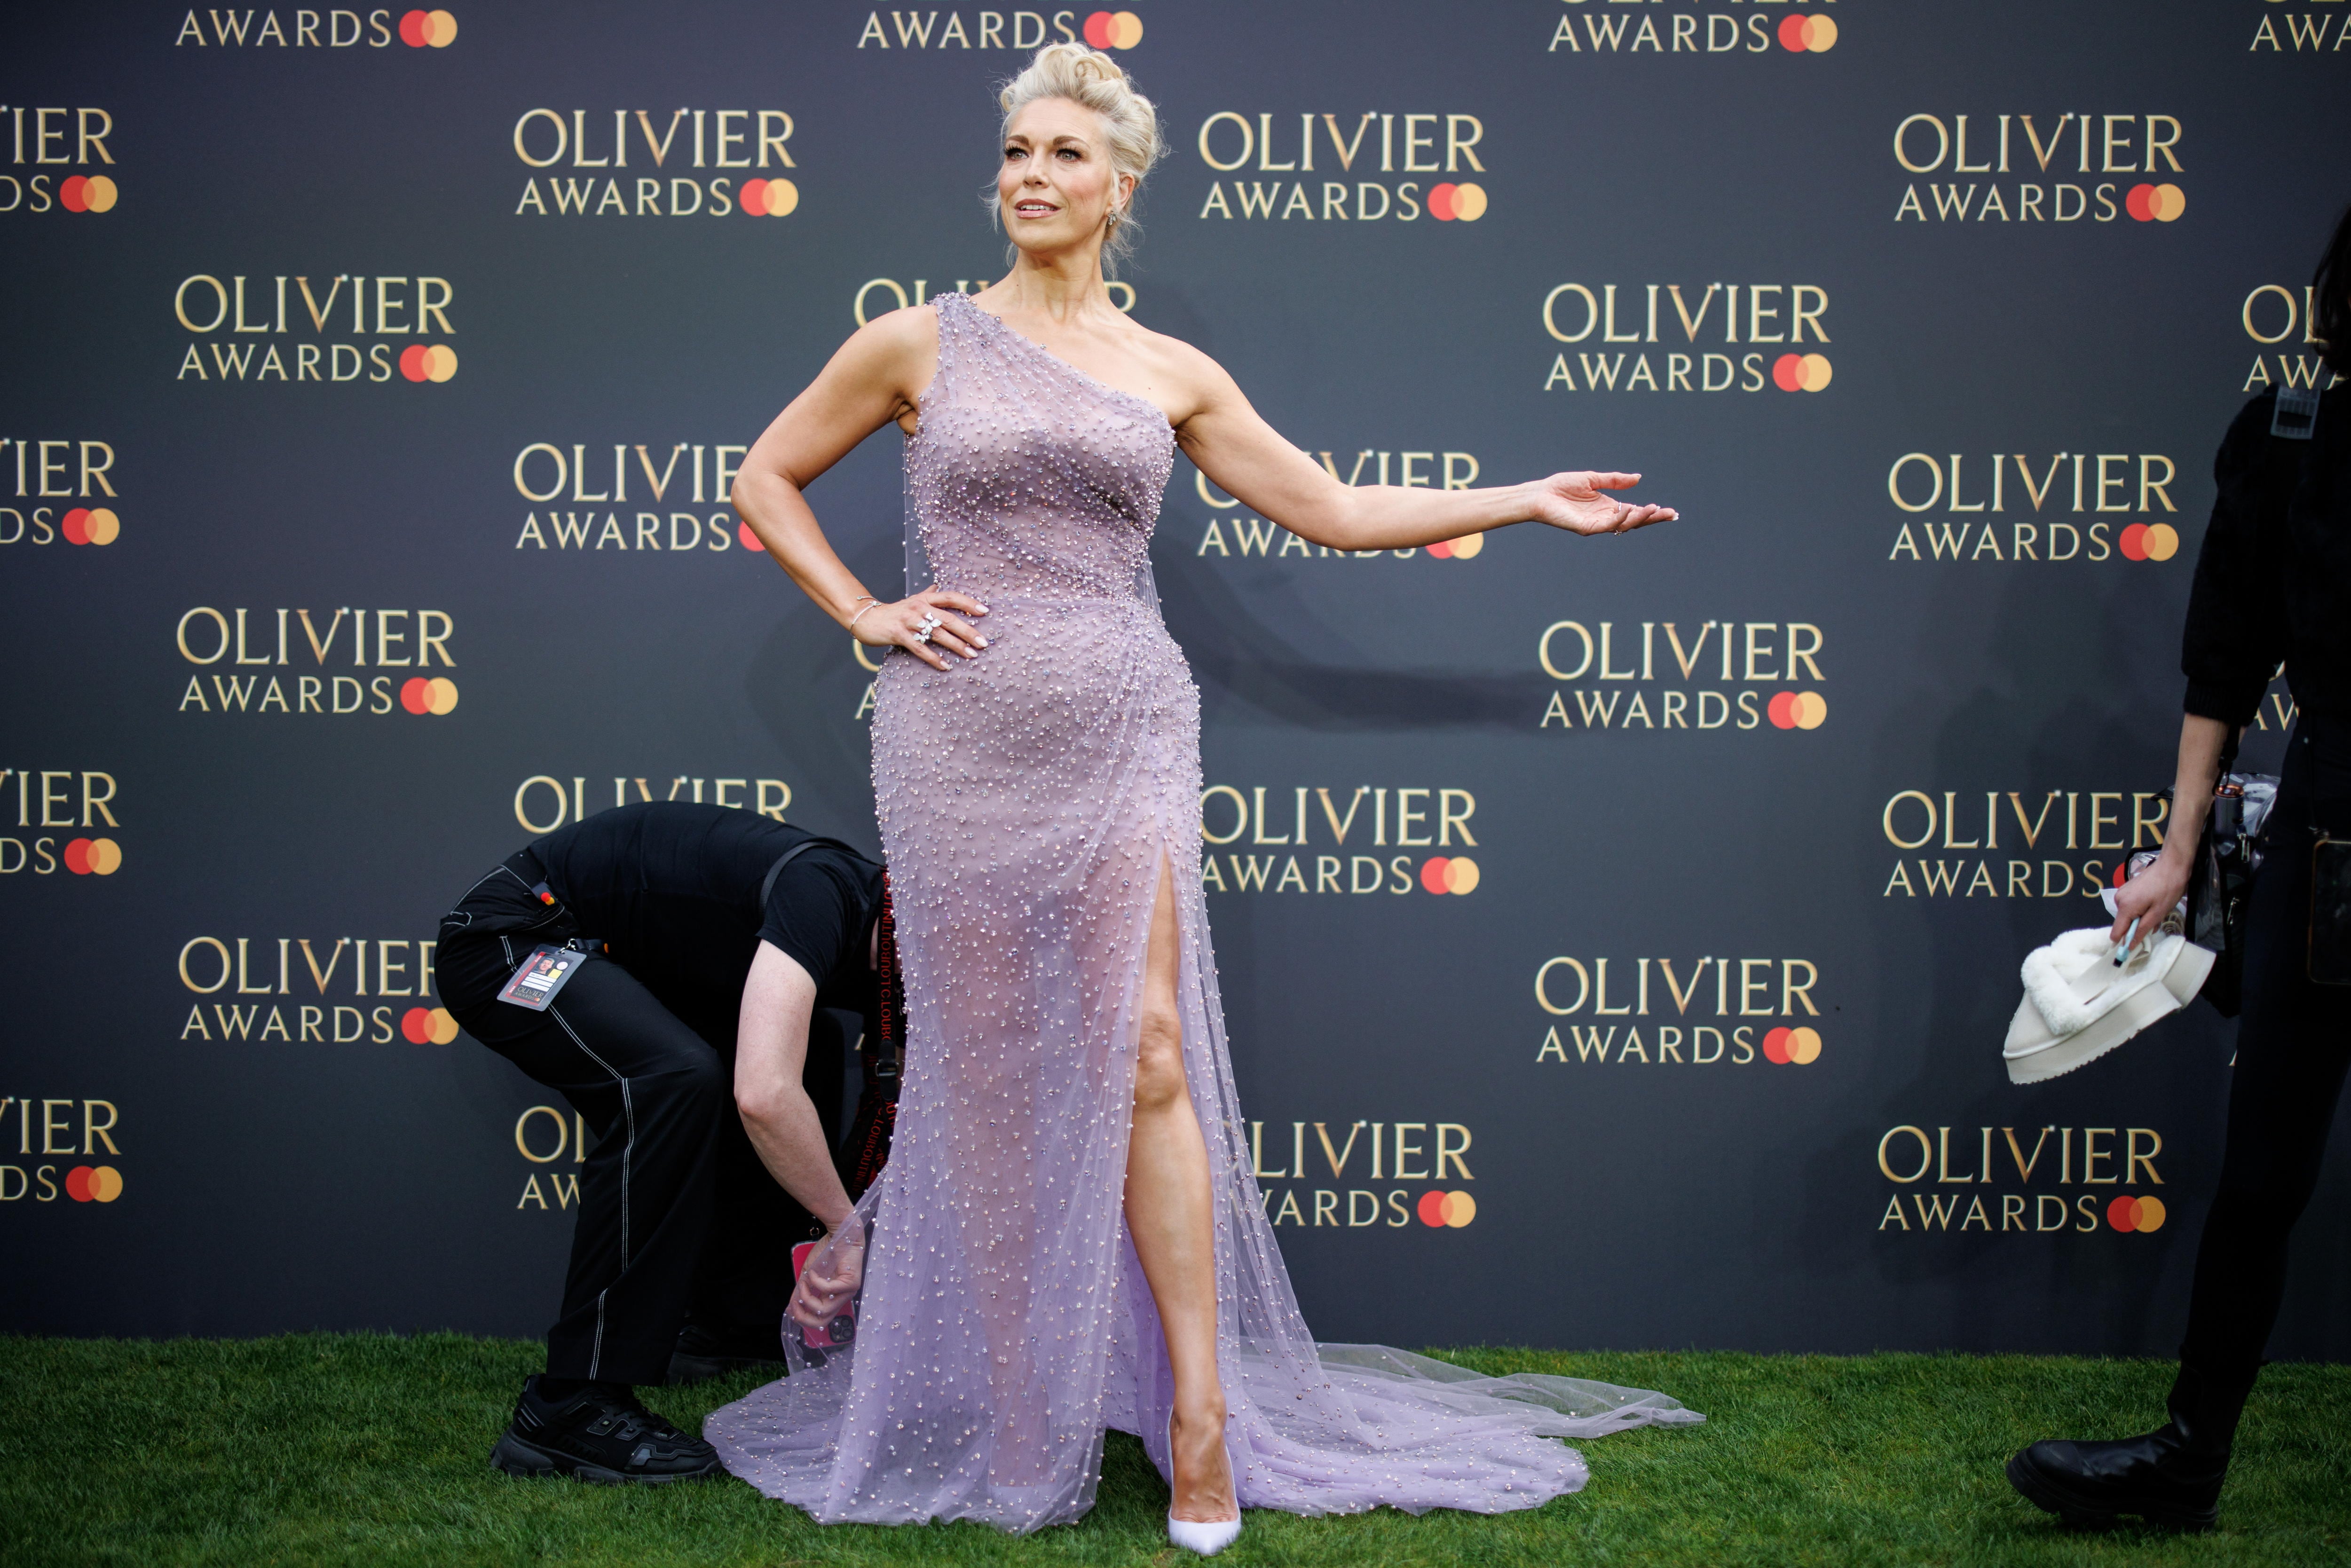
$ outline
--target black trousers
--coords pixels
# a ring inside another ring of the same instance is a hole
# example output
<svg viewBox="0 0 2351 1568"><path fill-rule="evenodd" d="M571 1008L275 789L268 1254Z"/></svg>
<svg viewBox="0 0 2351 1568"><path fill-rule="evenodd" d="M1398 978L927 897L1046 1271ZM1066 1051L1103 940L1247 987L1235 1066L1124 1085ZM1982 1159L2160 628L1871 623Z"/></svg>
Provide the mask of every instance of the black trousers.
<svg viewBox="0 0 2351 1568"><path fill-rule="evenodd" d="M740 996L680 1001L691 1025L614 960L596 956L582 966L543 1012L497 1001L496 993L534 946L585 935L568 908L545 906L529 890L545 874L526 850L476 884L444 920L435 965L445 1003L468 1033L565 1098L597 1137L580 1172L580 1207L560 1314L548 1334L549 1375L635 1384L662 1382L688 1315L723 1344L775 1353L790 1286L789 1247L810 1235L811 1219L774 1181L747 1138L733 1101L734 1034ZM809 1082L829 1137L837 1137L841 1053L838 1039L810 1040ZM828 1015L819 1012L811 1034L831 1034Z"/></svg>
<svg viewBox="0 0 2351 1568"><path fill-rule="evenodd" d="M2328 823L2338 837L2351 829L2351 727L2304 716L2291 742L2248 913L2243 997L2219 1191L2204 1222L2181 1360L2220 1379L2250 1381L2257 1373L2284 1293L2289 1236L2314 1191L2351 1051L2351 987L2314 986L2306 973L2314 822Z"/></svg>

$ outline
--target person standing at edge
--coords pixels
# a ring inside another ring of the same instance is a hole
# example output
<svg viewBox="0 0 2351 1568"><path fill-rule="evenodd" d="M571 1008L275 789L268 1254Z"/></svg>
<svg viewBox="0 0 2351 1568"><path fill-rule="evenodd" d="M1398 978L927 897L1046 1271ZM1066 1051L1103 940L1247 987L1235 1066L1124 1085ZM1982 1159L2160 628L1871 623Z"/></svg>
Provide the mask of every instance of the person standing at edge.
<svg viewBox="0 0 2351 1568"><path fill-rule="evenodd" d="M548 1333L548 1372L529 1377L491 1463L510 1473L650 1483L709 1476L720 1468L712 1447L643 1409L632 1385L697 1380L731 1366L777 1361L793 1243L841 1224L852 1207L832 1160L842 1088L843 1044L825 1009L859 1012L878 1040L877 935L886 896L883 868L847 846L738 808L652 801L597 813L537 841L477 882L442 921L438 965L444 999L462 1027L574 1106L595 1141L580 1171L580 1209L560 1316ZM518 985L542 946L564 972L553 989ZM537 992L540 1010L501 998Z"/></svg>
<svg viewBox="0 0 2351 1568"><path fill-rule="evenodd" d="M737 509L793 580L861 643L886 649L872 728L877 811L893 872L912 1024L892 1161L827 1259L811 1260L790 1311L808 1330L862 1280L856 1343L717 1413L705 1426L735 1472L825 1521L978 1520L1017 1532L1080 1518L1092 1503L1105 1427L1136 1431L1171 1485L1170 1539L1205 1554L1238 1535L1241 1504L1309 1513L1445 1506L1491 1512L1535 1506L1584 1482L1581 1458L1543 1437L1591 1430L1483 1380L1437 1385L1318 1351L1300 1316L1249 1165L1214 977L1199 868L1199 695L1162 622L1146 553L1176 450L1258 513L1333 549L1408 549L1532 519L1579 535L1623 533L1677 514L1611 497L1638 476L1573 471L1512 486L1453 490L1342 484L1267 424L1216 361L1122 315L1102 270L1132 239L1135 191L1161 150L1156 113L1107 54L1068 43L1047 46L1004 91L990 210L1013 240L1008 275L974 297L949 292L861 329L747 453L732 494ZM827 542L804 491L865 437L893 422L905 433L907 507L911 593L893 602L868 591ZM841 1282L810 1301L811 1278Z"/></svg>
<svg viewBox="0 0 2351 1568"><path fill-rule="evenodd" d="M2212 1526L2236 1429L2284 1295L2289 1235L2313 1194L2351 1053L2351 986L2314 984L2306 967L2314 914L2314 847L2319 834L2351 838L2351 388L2337 386L2320 400L2314 423L2273 387L2252 399L2231 425L2214 464L2219 494L2198 561L2183 642L2187 686L2171 822L2160 859L2118 891L2114 938L2157 925L2185 893L2228 741L2249 723L2282 662L2298 711L2247 913L2241 1003L2220 1179L2201 1235L2180 1362L2164 1427L2123 1441L2038 1441L2011 1460L2007 1475L2022 1496L2072 1525L2103 1527L2122 1514L2190 1531ZM2351 211L2345 212L2314 276L2311 325L2332 378L2351 378Z"/></svg>

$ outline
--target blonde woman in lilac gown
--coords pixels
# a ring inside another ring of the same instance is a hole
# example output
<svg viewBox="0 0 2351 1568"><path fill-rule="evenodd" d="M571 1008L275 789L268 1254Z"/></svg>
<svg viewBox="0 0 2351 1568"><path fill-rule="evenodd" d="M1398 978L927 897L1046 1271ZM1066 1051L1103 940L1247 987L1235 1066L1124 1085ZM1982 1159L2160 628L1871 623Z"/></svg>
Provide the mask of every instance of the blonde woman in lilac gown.
<svg viewBox="0 0 2351 1568"><path fill-rule="evenodd" d="M733 501L792 579L864 644L886 649L872 731L877 809L893 883L911 1032L892 1161L806 1268L785 1327L792 1375L713 1415L705 1430L735 1474L827 1521L973 1519L1018 1532L1081 1517L1092 1503L1105 1429L1134 1431L1171 1485L1170 1536L1205 1552L1232 1539L1243 1506L1312 1514L1390 1506L1496 1511L1533 1506L1583 1484L1582 1458L1552 1437L1700 1418L1665 1396L1548 1377L1487 1379L1381 1347L1316 1345L1302 1322L1247 1160L1202 897L1198 694L1160 617L1146 551L1177 448L1226 491L1307 539L1345 550L1415 547L1531 519L1580 534L1623 532L1677 514L1610 497L1638 476L1574 471L1518 486L1446 491L1342 485L1267 425L1214 361L1122 315L1105 290L1102 253L1122 250L1137 187L1159 151L1155 112L1106 56L1069 43L1047 47L1007 89L995 209L1018 254L1000 283L900 310L863 327L749 450ZM885 600L841 564L804 497L809 484L888 422L904 430L912 592Z"/></svg>

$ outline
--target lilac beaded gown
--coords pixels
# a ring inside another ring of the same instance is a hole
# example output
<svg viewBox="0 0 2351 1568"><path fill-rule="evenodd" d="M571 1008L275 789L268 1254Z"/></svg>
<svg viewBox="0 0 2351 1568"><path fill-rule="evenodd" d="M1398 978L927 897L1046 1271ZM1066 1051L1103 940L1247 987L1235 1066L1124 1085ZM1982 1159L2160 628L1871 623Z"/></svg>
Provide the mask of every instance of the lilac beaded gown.
<svg viewBox="0 0 2351 1568"><path fill-rule="evenodd" d="M1123 1224L1122 1203L1146 939L1162 868L1174 876L1185 1068L1210 1161L1228 1448L1242 1505L1311 1514L1393 1507L1497 1511L1534 1506L1584 1483L1583 1460L1552 1437L1702 1419L1664 1396L1545 1376L1490 1379L1384 1347L1316 1345L1303 1323L1252 1176L1222 1022L1200 875L1198 694L1161 620L1145 553L1173 462L1172 431L1155 404L1094 381L954 293L938 297L939 365L906 449L907 511L937 581L987 604L987 651L943 671L893 655L879 676L872 767L908 995L909 1045L892 1158L857 1208L870 1237L852 1344L814 1352L787 1320L788 1376L710 1416L704 1431L735 1475L826 1521L981 1521L1015 1532L1078 1519L1092 1504L1106 1428L1136 1432L1164 1475L1172 1384L1153 1301Z"/></svg>

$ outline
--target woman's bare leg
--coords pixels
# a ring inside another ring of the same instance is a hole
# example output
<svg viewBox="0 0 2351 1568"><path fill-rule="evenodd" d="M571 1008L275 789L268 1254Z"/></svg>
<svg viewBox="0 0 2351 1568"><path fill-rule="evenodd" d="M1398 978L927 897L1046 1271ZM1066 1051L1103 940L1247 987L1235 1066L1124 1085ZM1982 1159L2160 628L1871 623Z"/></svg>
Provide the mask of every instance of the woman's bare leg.
<svg viewBox="0 0 2351 1568"><path fill-rule="evenodd" d="M1217 1521L1236 1517L1237 1504L1223 1438L1227 1409L1217 1366L1214 1245L1208 1160L1188 1092L1176 990L1179 943L1171 869L1163 851L1158 890L1148 942L1124 1210L1131 1237L1157 1307L1168 1350L1175 1387L1173 1514L1183 1521Z"/></svg>

